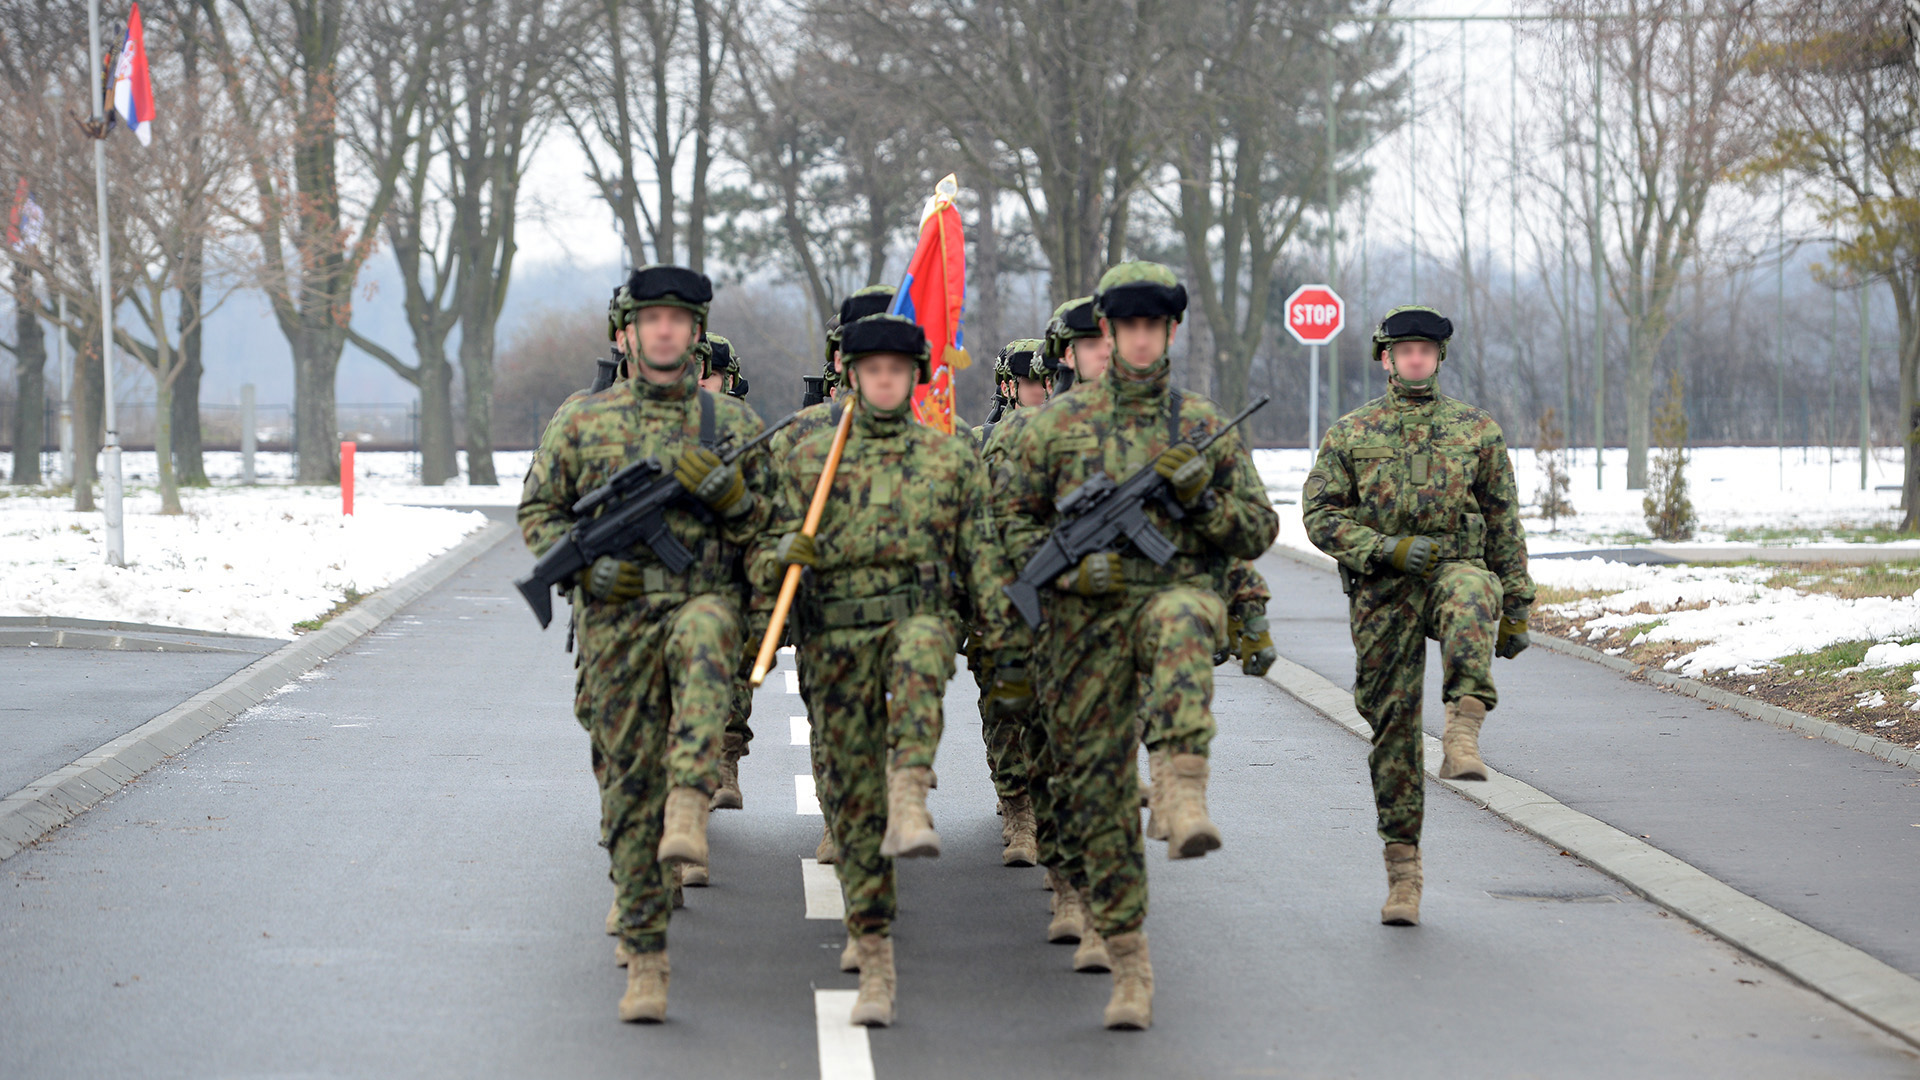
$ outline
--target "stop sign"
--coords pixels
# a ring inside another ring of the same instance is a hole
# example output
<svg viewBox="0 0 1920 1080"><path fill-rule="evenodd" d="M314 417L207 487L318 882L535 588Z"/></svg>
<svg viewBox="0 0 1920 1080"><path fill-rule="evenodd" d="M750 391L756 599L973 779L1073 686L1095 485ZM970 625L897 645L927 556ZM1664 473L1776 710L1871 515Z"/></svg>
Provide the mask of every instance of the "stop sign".
<svg viewBox="0 0 1920 1080"><path fill-rule="evenodd" d="M1324 345L1337 336L1344 324L1344 302L1328 285L1310 284L1297 288L1286 301L1284 307L1286 328L1300 343L1308 345Z"/></svg>

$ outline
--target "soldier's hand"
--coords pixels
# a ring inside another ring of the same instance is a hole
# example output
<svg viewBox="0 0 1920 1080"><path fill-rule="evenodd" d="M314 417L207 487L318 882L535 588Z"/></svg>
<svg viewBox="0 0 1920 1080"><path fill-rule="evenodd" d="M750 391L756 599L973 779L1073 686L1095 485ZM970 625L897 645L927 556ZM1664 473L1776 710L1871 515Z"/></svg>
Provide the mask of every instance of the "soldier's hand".
<svg viewBox="0 0 1920 1080"><path fill-rule="evenodd" d="M1031 679L1024 664L1008 663L997 666L989 695L989 711L995 718L1022 713L1033 705L1035 697Z"/></svg>
<svg viewBox="0 0 1920 1080"><path fill-rule="evenodd" d="M1388 538L1384 551L1392 568L1402 573L1423 577L1429 576L1438 564L1439 543L1427 536L1399 536Z"/></svg>
<svg viewBox="0 0 1920 1080"><path fill-rule="evenodd" d="M1266 616L1260 615L1247 620L1242 626L1238 639L1238 653L1242 659L1243 673L1253 676L1263 676L1278 657Z"/></svg>
<svg viewBox="0 0 1920 1080"><path fill-rule="evenodd" d="M1084 597L1095 597L1104 595L1120 587L1122 583L1122 571L1120 557L1116 552L1098 552L1084 556L1075 570L1063 575L1063 585L1067 590Z"/></svg>
<svg viewBox="0 0 1920 1080"><path fill-rule="evenodd" d="M590 568L586 585L588 593L598 600L615 603L623 603L639 597L644 591L642 570L636 562L603 555L595 561Z"/></svg>
<svg viewBox="0 0 1920 1080"><path fill-rule="evenodd" d="M1511 659L1516 657L1530 646L1527 619L1523 616L1501 618L1497 633L1495 653L1500 658Z"/></svg>
<svg viewBox="0 0 1920 1080"><path fill-rule="evenodd" d="M1216 667L1222 664L1238 655L1238 648L1242 631L1242 623L1240 619L1230 615L1229 619L1225 645L1214 653L1213 662Z"/></svg>
<svg viewBox="0 0 1920 1080"><path fill-rule="evenodd" d="M1154 462L1154 470L1173 487L1176 496L1182 504L1192 503L1204 493L1211 475L1208 460L1191 444L1179 443L1164 451Z"/></svg>
<svg viewBox="0 0 1920 1080"><path fill-rule="evenodd" d="M813 537L798 531L784 534L775 547L775 558L777 563L784 566L795 564L810 568L816 565L816 551Z"/></svg>
<svg viewBox="0 0 1920 1080"><path fill-rule="evenodd" d="M726 463L712 450L696 445L682 452L674 463L673 470L675 477L685 489L721 515L731 517L746 511L752 504L741 473L737 465Z"/></svg>

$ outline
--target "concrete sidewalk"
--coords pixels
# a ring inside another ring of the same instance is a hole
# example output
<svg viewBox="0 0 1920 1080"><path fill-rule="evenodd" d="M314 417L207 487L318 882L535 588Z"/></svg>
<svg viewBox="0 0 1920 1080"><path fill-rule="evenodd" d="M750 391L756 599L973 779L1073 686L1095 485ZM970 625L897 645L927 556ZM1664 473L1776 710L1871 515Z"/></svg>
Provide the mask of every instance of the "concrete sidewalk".
<svg viewBox="0 0 1920 1080"><path fill-rule="evenodd" d="M1483 750L1490 765L1710 873L1713 877L1907 973L1920 977L1920 931L1912 918L1914 897L1920 896L1920 774L1681 695L1666 693L1581 660L1536 647L1514 661L1494 662L1500 700L1483 733ZM1281 653L1350 690L1354 660L1344 600L1335 575L1272 554L1258 561L1275 594L1269 614ZM1442 726L1437 651L1429 644L1426 730L1438 736Z"/></svg>

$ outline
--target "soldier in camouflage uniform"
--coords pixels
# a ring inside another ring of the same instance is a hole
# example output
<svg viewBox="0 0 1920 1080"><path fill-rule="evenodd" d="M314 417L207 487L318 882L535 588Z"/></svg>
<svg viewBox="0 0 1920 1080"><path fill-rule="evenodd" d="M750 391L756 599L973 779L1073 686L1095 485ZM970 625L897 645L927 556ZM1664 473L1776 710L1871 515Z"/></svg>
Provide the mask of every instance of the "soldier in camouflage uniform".
<svg viewBox="0 0 1920 1080"><path fill-rule="evenodd" d="M770 615L771 600L756 593L747 582L743 562L737 566L741 608L746 620L745 645L734 688L730 712L723 743L720 786L713 792L710 809L743 809L743 798L738 779L738 761L749 753L753 735L750 725L753 690L747 681ZM725 394L744 400L748 383L741 371L740 359L728 338L708 332L701 343L701 388L715 395ZM682 873L685 885L706 887L710 880L708 867L690 867Z"/></svg>
<svg viewBox="0 0 1920 1080"><path fill-rule="evenodd" d="M1136 719L1144 674L1147 704L1173 752L1168 794L1169 857L1196 857L1220 845L1220 834L1205 812L1207 753L1212 736L1212 655L1225 640L1227 612L1215 585L1220 561L1263 554L1277 533L1278 520L1244 446L1230 433L1200 452L1193 442L1222 428L1226 420L1208 400L1171 390L1168 350L1186 306L1185 290L1164 265L1134 262L1115 267L1103 275L1093 303L1112 346L1112 362L1100 381L1071 391L1034 416L1015 447L1005 545L1019 567L1056 525L1056 502L1100 471L1118 481L1149 467L1166 479L1183 515L1151 502L1145 512L1178 553L1160 567L1131 548L1089 554L1045 593L1046 720L1053 757L1053 795L1070 845L1084 863L1077 886L1090 909L1089 931L1104 938L1115 982L1104 1020L1110 1028L1143 1028L1151 1023L1152 974L1144 932L1147 886L1138 808Z"/></svg>
<svg viewBox="0 0 1920 1080"><path fill-rule="evenodd" d="M715 450L725 442L745 443L763 426L740 402L699 390L693 347L712 296L707 277L680 267L646 266L632 273L619 315L634 376L582 401L547 433L527 477L518 516L528 547L539 556L568 532L573 504L631 462L651 456L667 464L690 495L665 513L670 530L696 557L684 574L671 574L643 543L621 557L599 558L582 576L583 603L577 616L582 677L577 710L586 714L602 789L603 825L620 907L620 947L628 966L628 985L618 1007L622 1020L658 1022L665 1016L669 967L666 951L673 863L706 864L705 824L710 794L718 784L720 750L743 631L731 569L738 550L757 535L766 517L766 501L755 497L757 459L727 465Z"/></svg>
<svg viewBox="0 0 1920 1080"><path fill-rule="evenodd" d="M1533 596L1514 475L1501 430L1487 412L1439 393L1436 381L1453 325L1430 307L1406 306L1390 311L1373 336L1376 354L1388 376L1389 392L1338 420L1326 433L1303 491L1303 519L1312 542L1337 560L1348 597L1356 658L1355 703L1374 733L1369 762L1389 883L1382 923L1417 926L1422 879L1419 845L1423 816L1422 691L1427 637L1439 641L1443 667L1443 779L1484 780L1488 776L1477 745L1481 722L1498 701L1490 673L1493 655L1512 659L1528 646L1527 619Z"/></svg>
<svg viewBox="0 0 1920 1080"><path fill-rule="evenodd" d="M853 1022L884 1027L893 1017L894 970L891 928L896 911L893 859L940 854L940 841L925 806L943 722L942 703L967 609L976 613L984 647L1003 649L1012 628L1001 587L1010 579L985 524L986 487L979 462L965 442L916 423L911 414L911 388L930 377L929 352L921 328L899 316L879 315L843 324L841 345L847 380L857 397L852 427L815 537L799 531L835 435L823 426L797 443L779 466L768 533L751 558L755 585L773 592L789 564L808 568L796 612L798 652L813 680L812 741L825 778L821 800L840 855L836 868L846 902L845 926L856 947L860 986ZM998 686L1002 696L1031 698L1029 686Z"/></svg>
<svg viewBox="0 0 1920 1080"><path fill-rule="evenodd" d="M844 299L839 310L830 321L825 340L823 374L828 400L802 408L791 425L774 435L768 443L770 461L785 462L798 443L820 429L836 427L850 394L844 387L840 349L842 328L858 319L884 313L891 304L897 290L887 284L863 287ZM796 650L795 663L800 695L810 714L813 710L813 683L803 655ZM830 822L823 819L823 831L816 848L816 862L831 866L838 858ZM809 748L817 795L825 817L828 800L825 796L826 777L815 740ZM794 632L789 623L789 642ZM850 949L848 963L852 963Z"/></svg>

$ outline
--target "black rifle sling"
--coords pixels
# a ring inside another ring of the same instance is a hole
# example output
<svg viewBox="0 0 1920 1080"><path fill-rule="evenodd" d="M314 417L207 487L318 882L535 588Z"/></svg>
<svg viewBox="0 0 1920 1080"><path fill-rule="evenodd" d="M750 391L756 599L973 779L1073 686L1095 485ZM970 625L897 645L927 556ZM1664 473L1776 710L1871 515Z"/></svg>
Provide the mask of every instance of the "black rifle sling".
<svg viewBox="0 0 1920 1080"><path fill-rule="evenodd" d="M700 446L711 451L717 446L716 432L717 423L716 416L716 405L712 394L702 387L698 390L700 413L698 441Z"/></svg>
<svg viewBox="0 0 1920 1080"><path fill-rule="evenodd" d="M1167 416L1169 446L1177 444L1181 441L1180 416L1183 400L1183 396L1179 390L1170 388L1168 397L1169 409Z"/></svg>

